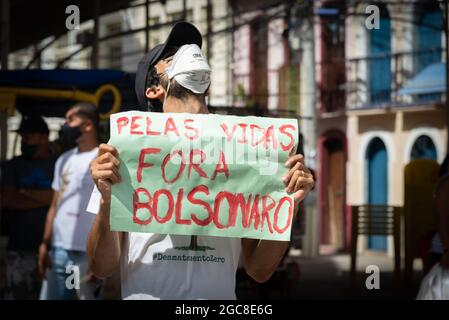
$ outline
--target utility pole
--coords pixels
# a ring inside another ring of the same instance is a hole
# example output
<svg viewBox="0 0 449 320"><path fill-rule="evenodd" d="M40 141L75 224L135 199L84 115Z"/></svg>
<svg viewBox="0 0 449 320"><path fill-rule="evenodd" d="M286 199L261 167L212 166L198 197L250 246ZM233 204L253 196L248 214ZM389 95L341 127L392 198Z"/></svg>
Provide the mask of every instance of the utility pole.
<svg viewBox="0 0 449 320"><path fill-rule="evenodd" d="M187 17L187 0L182 0L183 2L182 20L185 21L186 21Z"/></svg>
<svg viewBox="0 0 449 320"><path fill-rule="evenodd" d="M314 1L309 1L306 9L306 13L301 15L301 40L302 44L301 65L302 65L301 74L300 89L303 94L300 100L300 116L303 118L300 121L300 128L304 135L304 156L306 160L306 166L317 170L316 156L316 135L317 131L315 113L316 115L316 90L315 79L316 75L315 50L315 28ZM305 233L303 247L303 255L306 257L314 257L319 255L320 231L320 222L319 211L317 205L317 188L314 189L304 201L305 211ZM310 94L304 94L305 92Z"/></svg>
<svg viewBox="0 0 449 320"><path fill-rule="evenodd" d="M91 68L94 69L98 68L99 44L99 27L100 5L100 0L94 0L94 4L93 2L94 8L94 25L92 42L91 63Z"/></svg>
<svg viewBox="0 0 449 320"><path fill-rule="evenodd" d="M150 5L149 0L146 0L145 3L145 17L146 21L145 28L145 52L146 54L149 50L149 41L150 41L149 37L150 27L149 23L150 19L149 10Z"/></svg>
<svg viewBox="0 0 449 320"><path fill-rule="evenodd" d="M210 61L211 55L211 43L212 23L212 5L211 1L213 0L207 0L207 9L206 7L207 15L207 26L206 41L207 51L206 56L207 54L207 60Z"/></svg>

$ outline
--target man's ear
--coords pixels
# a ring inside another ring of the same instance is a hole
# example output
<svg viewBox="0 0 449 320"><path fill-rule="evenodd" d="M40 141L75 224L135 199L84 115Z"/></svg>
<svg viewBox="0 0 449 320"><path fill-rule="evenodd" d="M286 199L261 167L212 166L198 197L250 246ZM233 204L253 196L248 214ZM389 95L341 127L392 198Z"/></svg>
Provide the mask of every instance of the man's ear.
<svg viewBox="0 0 449 320"><path fill-rule="evenodd" d="M87 132L91 132L94 128L93 122L89 119L86 123L85 129Z"/></svg>
<svg viewBox="0 0 449 320"><path fill-rule="evenodd" d="M157 99L161 101L163 101L163 99L165 94L165 90L159 85L156 87L148 87L145 92L146 97L150 99Z"/></svg>

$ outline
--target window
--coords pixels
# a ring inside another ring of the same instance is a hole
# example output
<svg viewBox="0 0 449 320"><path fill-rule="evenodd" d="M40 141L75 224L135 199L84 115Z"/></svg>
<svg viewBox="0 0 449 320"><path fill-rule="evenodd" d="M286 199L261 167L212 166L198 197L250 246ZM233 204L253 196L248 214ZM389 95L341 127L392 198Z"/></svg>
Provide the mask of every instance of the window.
<svg viewBox="0 0 449 320"><path fill-rule="evenodd" d="M202 8L201 6L200 18L199 22L199 26L200 30L204 30L206 33L207 29L207 6L203 6ZM212 21L212 16L211 19Z"/></svg>
<svg viewBox="0 0 449 320"><path fill-rule="evenodd" d="M150 36L150 46L153 47L161 43L162 43L162 40L161 42L160 37L156 36L151 36L151 33Z"/></svg>
<svg viewBox="0 0 449 320"><path fill-rule="evenodd" d="M122 48L122 46L120 45L112 45L110 46L109 47L109 67L112 69L121 69Z"/></svg>
<svg viewBox="0 0 449 320"><path fill-rule="evenodd" d="M182 21L183 19L183 11L178 11L180 12L175 12L168 15L168 20L169 22ZM186 19L184 20L191 22L193 21L193 10L191 9L187 9L186 12Z"/></svg>
<svg viewBox="0 0 449 320"><path fill-rule="evenodd" d="M278 90L279 94L278 107L280 109L295 111L299 105L299 94L298 96L299 88L299 68L300 68L298 64L287 64L278 69L278 76L279 74Z"/></svg>
<svg viewBox="0 0 449 320"><path fill-rule="evenodd" d="M369 30L369 54L370 58L369 63L369 96L371 104L381 104L390 101L391 85L392 81L391 66L391 24L389 12L384 5L380 5L380 28Z"/></svg>
<svg viewBox="0 0 449 320"><path fill-rule="evenodd" d="M442 54L441 50L442 44L442 40L443 24L444 18L437 1L428 1L416 5L415 10L416 19L419 23L415 26L416 30L415 35L417 37L416 44L418 53L415 59L416 72L420 72L426 67L434 63L438 63L442 61Z"/></svg>
<svg viewBox="0 0 449 320"><path fill-rule="evenodd" d="M321 92L320 96L322 105L321 110L325 112L333 112L343 110L345 105L345 91L343 90L346 79L345 50L345 20L341 18L345 16L345 9L343 4L332 2L323 7L320 12L321 36L320 42L321 44L321 54L323 62L321 72L322 83L320 88Z"/></svg>
<svg viewBox="0 0 449 320"><path fill-rule="evenodd" d="M200 22L206 21L207 19L207 6L203 6L201 7L200 16Z"/></svg>
<svg viewBox="0 0 449 320"><path fill-rule="evenodd" d="M20 57L15 57L15 59L13 61L13 69L21 69L25 67L25 65L23 61L22 57L18 56Z"/></svg>
<svg viewBox="0 0 449 320"><path fill-rule="evenodd" d="M160 17L151 17L150 19L149 17L148 24L150 27L160 24Z"/></svg>
<svg viewBox="0 0 449 320"><path fill-rule="evenodd" d="M55 43L57 49L62 49L68 47L68 37L67 35L63 35L56 41L56 45Z"/></svg>
<svg viewBox="0 0 449 320"><path fill-rule="evenodd" d="M106 28L108 30L106 30L108 35L116 34L121 32L122 30L122 23L120 22L112 22L114 23L109 23Z"/></svg>
<svg viewBox="0 0 449 320"><path fill-rule="evenodd" d="M436 150L435 146L432 140L432 139L425 135L420 135L416 140L412 148L411 154L411 158L412 160L421 159L427 159L436 160L437 157Z"/></svg>

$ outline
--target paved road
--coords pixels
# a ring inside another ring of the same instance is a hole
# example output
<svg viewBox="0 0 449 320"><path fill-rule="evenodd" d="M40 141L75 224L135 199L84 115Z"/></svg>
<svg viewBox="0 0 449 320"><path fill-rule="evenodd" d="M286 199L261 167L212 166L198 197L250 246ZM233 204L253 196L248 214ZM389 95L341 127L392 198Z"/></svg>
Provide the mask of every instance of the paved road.
<svg viewBox="0 0 449 320"><path fill-rule="evenodd" d="M238 298L249 299L260 297L270 299L371 299L415 299L418 290L421 272L418 264L413 283L407 286L403 283L395 284L393 280L393 259L380 254L361 255L358 259L358 275L357 280L354 284L349 277L350 256L345 254L335 254L308 259L297 256L289 256L284 264L290 266L289 277L284 276L287 272L278 271L268 283L261 286L249 280L242 272L238 278L237 294ZM367 265L375 265L379 267L380 273L380 289L367 290L365 283L366 279L369 275L364 272ZM295 264L288 264L289 261L299 263L300 270L299 279L296 275Z"/></svg>

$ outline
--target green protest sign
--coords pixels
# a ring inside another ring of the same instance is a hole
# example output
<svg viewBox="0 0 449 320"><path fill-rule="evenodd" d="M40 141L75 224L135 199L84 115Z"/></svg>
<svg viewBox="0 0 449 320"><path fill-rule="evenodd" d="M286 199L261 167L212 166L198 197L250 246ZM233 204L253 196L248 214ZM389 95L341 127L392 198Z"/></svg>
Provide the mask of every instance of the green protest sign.
<svg viewBox="0 0 449 320"><path fill-rule="evenodd" d="M295 153L297 147L298 133L297 119L228 116L211 114L165 113L138 112L131 111L112 115L110 121L111 138L109 143L118 149L122 182L112 186L111 215L111 229L119 231L190 235L202 235L279 240L289 240L294 206L292 195L287 194L281 178L289 170L284 165L289 156Z"/></svg>

